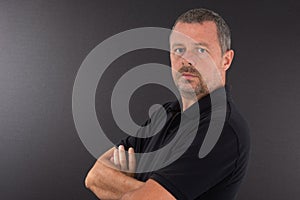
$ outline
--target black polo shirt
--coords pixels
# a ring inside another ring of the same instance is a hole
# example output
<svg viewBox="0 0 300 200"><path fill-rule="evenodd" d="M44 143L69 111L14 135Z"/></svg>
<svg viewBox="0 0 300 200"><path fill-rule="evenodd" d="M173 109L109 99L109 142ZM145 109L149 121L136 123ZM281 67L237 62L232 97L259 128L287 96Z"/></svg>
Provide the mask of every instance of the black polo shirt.
<svg viewBox="0 0 300 200"><path fill-rule="evenodd" d="M180 107L181 103L177 101L164 104L164 109L157 110L145 124L148 127L142 129L137 133L137 137L130 136L122 140L118 145L123 144L126 149L133 147L137 153L147 153L157 151L168 145L172 147L150 159L142 159L143 156L137 158L140 169L146 166L147 169L154 169L143 173L137 173L134 177L141 181L146 181L151 178L156 181L172 194L177 199L226 200L235 199L238 189L245 174L247 166L250 148L250 141L248 128L247 124L242 116L236 108L231 98L228 86L225 89L221 88L202 98L183 112ZM220 135L213 149L204 158L199 158L199 150L209 129L215 122L223 124L220 130ZM162 117L163 113L167 113L166 122L159 130L155 129L164 121ZM225 109L225 116L211 113L218 113L218 109ZM225 100L225 106L219 107L218 103ZM167 164L162 168L156 168L162 163ZM150 133L153 136L147 137ZM224 91L226 91L226 95L224 97ZM210 98L214 96L214 101ZM214 102L214 107L210 102ZM198 105L200 109L196 109Z"/></svg>

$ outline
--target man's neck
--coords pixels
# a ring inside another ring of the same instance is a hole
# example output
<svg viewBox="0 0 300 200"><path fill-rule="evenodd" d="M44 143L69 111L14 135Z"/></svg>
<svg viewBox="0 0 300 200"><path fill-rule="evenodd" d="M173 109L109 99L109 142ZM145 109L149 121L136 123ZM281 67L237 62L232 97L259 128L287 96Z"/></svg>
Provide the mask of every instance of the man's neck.
<svg viewBox="0 0 300 200"><path fill-rule="evenodd" d="M182 112L183 112L192 105L196 102L193 98L193 100L191 99L187 99L182 97L181 100L182 98Z"/></svg>
<svg viewBox="0 0 300 200"><path fill-rule="evenodd" d="M209 92L207 93L202 93L196 96L193 96L181 93L182 108L182 112L183 112L196 102L198 101L205 96L206 96L210 93ZM212 92L217 89L221 87L225 87L225 83L224 85L217 87L213 90L210 92Z"/></svg>
<svg viewBox="0 0 300 200"><path fill-rule="evenodd" d="M196 96L198 97L193 96L195 97L189 97L191 96L186 97L186 95L181 95L182 105L182 112L183 112L187 109L192 105L203 97L207 95L208 94L202 94L200 95Z"/></svg>

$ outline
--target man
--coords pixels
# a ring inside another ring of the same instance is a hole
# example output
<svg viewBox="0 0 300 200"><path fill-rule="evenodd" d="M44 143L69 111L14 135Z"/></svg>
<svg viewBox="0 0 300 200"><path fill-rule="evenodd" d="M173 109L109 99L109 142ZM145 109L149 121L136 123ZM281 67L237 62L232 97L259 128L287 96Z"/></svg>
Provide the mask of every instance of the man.
<svg viewBox="0 0 300 200"><path fill-rule="evenodd" d="M135 137L131 136L121 141L117 148L113 147L100 157L88 174L85 181L86 187L93 191L100 199L161 199L165 200L172 199L183 199L220 200L235 199L239 186L246 171L250 146L248 129L246 123L233 104L226 83L226 72L230 66L233 59L234 53L230 48L230 30L224 20L215 12L205 9L194 9L188 11L180 16L175 23L170 38L170 55L173 79L181 95L181 101L164 104L167 120L165 126L155 135L149 138ZM147 166L152 165L154 170L135 174L136 166L145 164L136 158L134 153L143 153L158 150L172 141L179 130L180 122L186 127L182 132L178 140L182 144L171 150L166 157L158 157L166 162L175 155L179 155L177 159L160 169L155 169L155 163L157 159L145 161ZM212 150L204 158L199 158L199 151L212 122L222 123L222 128L218 139ZM141 130L139 135L154 131L156 125L161 119L163 110L158 110L146 124L150 124L150 128ZM218 106L222 99L224 88L226 89L225 108L225 115L223 121L220 115L214 116L213 112L221 110ZM215 102L217 108L213 108L211 96L219 97ZM185 144L189 144L187 148L181 149ZM196 135L191 134L196 127ZM200 109L200 116L197 109L198 105Z"/></svg>

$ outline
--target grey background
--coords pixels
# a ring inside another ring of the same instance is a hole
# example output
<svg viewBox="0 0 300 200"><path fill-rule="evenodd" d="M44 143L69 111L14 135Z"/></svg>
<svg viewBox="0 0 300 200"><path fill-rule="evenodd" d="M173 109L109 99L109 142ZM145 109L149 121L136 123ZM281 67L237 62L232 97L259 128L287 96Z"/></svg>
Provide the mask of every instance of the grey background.
<svg viewBox="0 0 300 200"><path fill-rule="evenodd" d="M299 199L300 165L300 131L299 115L300 111L299 56L299 30L300 8L299 1L294 0L276 1L219 1L215 0L181 1L168 0L164 1L134 1L124 0L120 1L72 0L39 1L35 0L19 1L14 0L10 1L0 0L0 178L0 199L96 199L94 195L84 188L84 177L95 161L82 144L76 132L72 116L72 89L77 71L86 55L99 43L112 35L128 29L147 26L156 26L170 28L177 16L188 9L196 7L207 7L220 13L226 20L232 29L233 47L236 53L234 61L229 73L229 81L232 85L234 98L240 109L248 120L251 128L252 142L252 151L248 174L239 193L239 199L248 200L270 199L275 200L283 199L294 200ZM106 131L113 133L110 137L115 141L120 135L124 135L114 124L109 108L111 89L120 76L135 65L151 62L168 63L168 53L155 50L142 50L129 53L116 60L107 71L105 77L100 80L96 96L96 107L99 121ZM133 119L140 124L146 119L149 106L153 103L163 102L173 98L172 94L167 90L156 85L147 85L136 91L129 106Z"/></svg>

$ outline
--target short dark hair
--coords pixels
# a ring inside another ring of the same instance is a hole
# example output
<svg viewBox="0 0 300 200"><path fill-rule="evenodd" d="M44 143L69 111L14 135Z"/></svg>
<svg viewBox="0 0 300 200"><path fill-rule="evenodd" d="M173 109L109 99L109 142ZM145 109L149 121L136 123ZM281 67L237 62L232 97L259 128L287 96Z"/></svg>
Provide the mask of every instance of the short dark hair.
<svg viewBox="0 0 300 200"><path fill-rule="evenodd" d="M222 55L228 50L231 48L231 35L229 27L225 21L220 15L213 11L207 9L201 8L196 8L198 9L193 9L189 10L178 17L174 24L173 29L178 22L189 23L201 23L207 21L211 21L215 23L217 28L217 33L219 42L221 49Z"/></svg>

